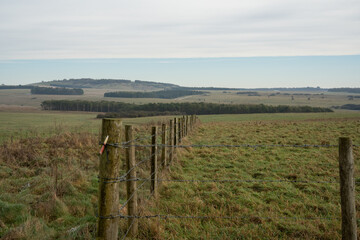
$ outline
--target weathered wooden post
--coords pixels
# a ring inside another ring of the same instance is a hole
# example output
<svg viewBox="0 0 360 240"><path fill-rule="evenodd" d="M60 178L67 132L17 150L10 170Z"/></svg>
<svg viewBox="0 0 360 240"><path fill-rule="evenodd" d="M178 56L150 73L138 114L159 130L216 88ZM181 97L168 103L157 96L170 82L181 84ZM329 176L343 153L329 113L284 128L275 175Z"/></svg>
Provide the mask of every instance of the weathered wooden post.
<svg viewBox="0 0 360 240"><path fill-rule="evenodd" d="M120 161L120 149L109 145L105 145L105 151L100 156L99 177L100 181L99 186L99 198L97 230L96 239L113 240L118 239L118 225L119 219L109 217L112 215L117 214L119 203L119 182L109 183L106 179L114 179L118 177L121 164ZM121 133L122 121L118 119L102 119L102 134L101 139L104 140L108 137L108 143L121 143Z"/></svg>
<svg viewBox="0 0 360 240"><path fill-rule="evenodd" d="M183 116L182 119L182 133L183 139L186 135L186 125L185 116Z"/></svg>
<svg viewBox="0 0 360 240"><path fill-rule="evenodd" d="M174 148L174 133L173 126L174 128L173 120L170 120L169 131L169 144L170 146L169 153L170 151L169 156L169 162L170 164L173 160Z"/></svg>
<svg viewBox="0 0 360 240"><path fill-rule="evenodd" d="M174 145L176 146L178 143L178 123L177 118L174 118Z"/></svg>
<svg viewBox="0 0 360 240"><path fill-rule="evenodd" d="M184 127L184 120L182 116L180 119L180 127L181 141L183 139L184 135L184 129L183 131Z"/></svg>
<svg viewBox="0 0 360 240"><path fill-rule="evenodd" d="M340 183L341 204L342 220L342 239L347 240L353 240L357 239L357 225L356 220L355 197L355 193L354 170L354 163L352 149L352 142L350 138L339 138L339 161Z"/></svg>
<svg viewBox="0 0 360 240"><path fill-rule="evenodd" d="M178 143L180 143L182 139L181 132L182 134L181 127L181 118L178 118Z"/></svg>
<svg viewBox="0 0 360 240"><path fill-rule="evenodd" d="M194 130L193 129L193 123L194 125L193 120L193 115L190 115L190 131Z"/></svg>
<svg viewBox="0 0 360 240"><path fill-rule="evenodd" d="M127 211L128 209L128 216L134 216L138 215L137 204L137 193L136 189L137 182L135 181L136 177L136 169L132 169L136 165L135 158L135 149L133 141L134 140L133 127L130 125L125 125L125 141L128 143L126 147L126 160L127 172L129 172L127 176L127 199L130 199L127 205L128 206ZM129 237L131 238L136 237L138 233L138 218L128 218Z"/></svg>
<svg viewBox="0 0 360 240"><path fill-rule="evenodd" d="M189 121L189 117L190 116L186 115L186 135L188 135L189 129L189 123L190 125Z"/></svg>
<svg viewBox="0 0 360 240"><path fill-rule="evenodd" d="M162 149L161 161L163 169L164 168L166 167L167 163L167 146L166 148L167 141L166 143L167 137L167 128L166 124L162 124L162 146L163 144L161 151Z"/></svg>
<svg viewBox="0 0 360 240"><path fill-rule="evenodd" d="M150 175L151 177L150 193L154 195L155 198L157 198L157 167L158 169L157 162L157 127L155 126L156 127L152 127L152 138L151 157L151 170Z"/></svg>

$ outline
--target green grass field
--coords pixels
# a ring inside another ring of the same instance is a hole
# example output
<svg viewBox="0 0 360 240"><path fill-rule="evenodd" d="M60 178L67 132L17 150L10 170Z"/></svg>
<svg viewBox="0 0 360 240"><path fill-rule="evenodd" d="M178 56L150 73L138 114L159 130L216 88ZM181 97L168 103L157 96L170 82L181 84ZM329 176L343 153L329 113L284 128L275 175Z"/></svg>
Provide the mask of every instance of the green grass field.
<svg viewBox="0 0 360 240"><path fill-rule="evenodd" d="M341 239L341 225L339 185L335 183L319 183L323 181L339 181L337 148L293 148L269 147L267 148L196 148L181 150L179 161L172 166L169 179L197 179L201 180L222 179L234 179L260 181L260 182L217 183L188 183L164 182L161 187L159 201L152 203L148 214L191 216L228 216L239 217L239 219L182 219L152 220L153 231L158 239L204 239ZM261 121L204 123L187 139L185 143L200 144L294 144L298 145L309 144L336 144L340 136L352 137L354 144L360 144L360 117L351 119L330 119ZM354 150L356 166L355 174L356 180L360 182L360 150L357 146ZM261 180L294 180L314 181L310 183L288 182L262 182ZM357 192L356 205L360 208L360 187L356 187ZM145 225L150 220L141 220L141 224Z"/></svg>
<svg viewBox="0 0 360 240"><path fill-rule="evenodd" d="M100 132L101 120L96 118L96 113L56 112L48 112L31 110L23 112L6 111L0 112L0 143L11 139L17 139L41 136L45 137L64 132L73 132L77 133L82 132L94 133L98 134ZM360 116L360 112L356 111L337 111L333 113L296 113L274 114L247 114L225 115L204 115L199 117L202 122L228 122L247 121L288 120L324 119L333 118L355 118ZM137 125L147 123L153 123L173 118L175 116L167 116L163 117L129 118L123 120L123 124L132 124Z"/></svg>
<svg viewBox="0 0 360 240"><path fill-rule="evenodd" d="M46 137L66 132L79 133L85 132L90 133L99 134L101 129L101 119L97 119L95 113L53 112L36 111L32 110L33 111L17 112L0 112L0 143L12 139L19 139L35 137ZM173 117L171 116L164 117L157 117L135 118L123 119L123 125L130 124L137 125L147 123L154 123L168 119Z"/></svg>
<svg viewBox="0 0 360 240"><path fill-rule="evenodd" d="M0 129L2 143L0 147L0 239L93 239L95 235L98 183L98 135L101 123L93 113L74 113L46 112L30 110L26 112L0 112ZM260 182L232 183L183 183L163 182L160 187L160 201L151 201L142 207L144 214L152 214L207 216L243 216L241 219L217 219L207 220L191 219L140 219L140 239L250 239L296 239L340 239L340 221L339 186L335 183ZM204 179L283 180L338 181L337 148L193 148L179 150L178 159L162 177L169 179ZM360 113L355 111L337 111L333 113L217 115L200 116L202 123L193 133L184 140L184 144L328 144L336 144L339 136L350 136L356 144L360 144ZM137 129L146 124L146 131L141 131L139 135L150 135L149 127L174 116L131 119L124 119L122 123L135 125ZM356 180L360 180L359 148L355 148ZM120 220L120 233L126 232L126 220ZM125 197L125 185L121 184L120 196L123 202ZM147 177L148 167L139 170L139 175ZM139 151L138 160L148 155L148 151ZM360 207L359 194L357 194L357 209ZM148 185L141 193L148 192Z"/></svg>

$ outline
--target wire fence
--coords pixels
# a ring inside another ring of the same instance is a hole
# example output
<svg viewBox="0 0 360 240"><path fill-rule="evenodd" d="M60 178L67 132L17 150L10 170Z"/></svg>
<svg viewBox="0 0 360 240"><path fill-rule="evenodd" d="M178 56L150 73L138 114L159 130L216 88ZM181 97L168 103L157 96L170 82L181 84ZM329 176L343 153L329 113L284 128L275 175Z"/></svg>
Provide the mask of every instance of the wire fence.
<svg viewBox="0 0 360 240"><path fill-rule="evenodd" d="M128 215L120 213L128 204L139 190L148 182L157 183L165 182L188 183L290 183L313 184L340 184L338 180L321 181L301 179L232 179L172 179L158 178L158 173L166 168L170 168L173 158L171 158L172 150L184 148L250 148L254 149L261 148L335 148L340 146L336 144L245 144L230 145L226 144L192 144L186 145L181 144L182 140L196 125L196 121L188 125L183 125L185 121L177 126L173 124L159 132L148 136L143 136L123 142L107 143L106 146L125 149L133 148L142 150L150 148L150 155L140 160L132 167L127 170L123 175L113 178L99 177L99 181L105 184L120 183L124 182L125 184L141 182L132 193L127 196L126 200L119 208L117 213L104 216L99 215L98 218L103 219L133 219L121 239L125 239L134 225L136 219L150 219L154 218L166 220L173 219L199 219L203 220L220 219L240 219L244 220L252 218L257 218L266 220L271 219L294 220L294 221L303 220L309 221L314 220L337 220L341 217L330 217L326 216L312 217L297 217L279 216L275 217L257 216L203 216L181 215L168 215L164 214L144 215L140 215L136 214ZM129 178L130 174L146 163L152 162L154 159L161 158L160 167L151 172L149 177L145 178L141 177ZM152 139L150 144L144 143L144 141ZM155 193L150 191L149 199ZM359 145L353 144L352 147L359 147ZM360 184L360 181L354 181L355 184ZM165 157L161 151L165 149ZM173 122L176 123L182 122L178 120Z"/></svg>

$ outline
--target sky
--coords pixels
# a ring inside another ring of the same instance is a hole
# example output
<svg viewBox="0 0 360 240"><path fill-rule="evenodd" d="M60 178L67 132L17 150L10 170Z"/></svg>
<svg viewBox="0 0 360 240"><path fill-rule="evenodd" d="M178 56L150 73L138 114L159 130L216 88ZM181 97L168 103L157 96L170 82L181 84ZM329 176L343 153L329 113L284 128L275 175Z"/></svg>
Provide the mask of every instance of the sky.
<svg viewBox="0 0 360 240"><path fill-rule="evenodd" d="M261 87L291 87L310 86L333 87L360 87L360 19L360 0L256 0L250 1L228 0L217 1L213 0L134 0L130 1L120 0L58 0L0 0L0 84L24 84L57 79L89 77L94 78L137 79L172 83L188 86Z"/></svg>

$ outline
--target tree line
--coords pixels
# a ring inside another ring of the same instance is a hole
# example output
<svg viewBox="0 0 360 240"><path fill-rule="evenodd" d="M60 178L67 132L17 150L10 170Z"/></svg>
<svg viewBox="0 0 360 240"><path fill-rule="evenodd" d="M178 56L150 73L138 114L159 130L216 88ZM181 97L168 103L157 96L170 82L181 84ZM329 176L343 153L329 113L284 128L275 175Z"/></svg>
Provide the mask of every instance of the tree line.
<svg viewBox="0 0 360 240"><path fill-rule="evenodd" d="M332 108L340 109L355 110L360 110L360 104L344 104L346 105L339 106L335 106Z"/></svg>
<svg viewBox="0 0 360 240"><path fill-rule="evenodd" d="M331 88L333 89L328 89L328 92L340 92L355 93L360 93L360 88Z"/></svg>
<svg viewBox="0 0 360 240"><path fill-rule="evenodd" d="M38 94L57 95L83 95L84 93L83 89L75 88L63 88L65 87L60 88L42 87L32 87L31 90L31 94Z"/></svg>
<svg viewBox="0 0 360 240"><path fill-rule="evenodd" d="M116 117L125 117L124 114L128 113L135 116L138 113L160 115L172 113L175 114L196 114L200 115L211 114L235 114L258 113L279 113L322 112L332 112L332 109L327 108L304 106L289 106L283 105L275 106L260 104L256 105L246 104L231 104L199 103L151 103L140 105L128 103L109 101L97 101L75 100L48 100L42 102L41 106L43 110L77 111L99 112L118 113Z"/></svg>
<svg viewBox="0 0 360 240"><path fill-rule="evenodd" d="M207 93L207 92L200 91L182 90L160 90L162 91L144 92L130 92L122 91L112 92L108 92L104 94L104 97L110 97L129 98L155 98L168 99L172 99L185 96L194 95L201 95Z"/></svg>

